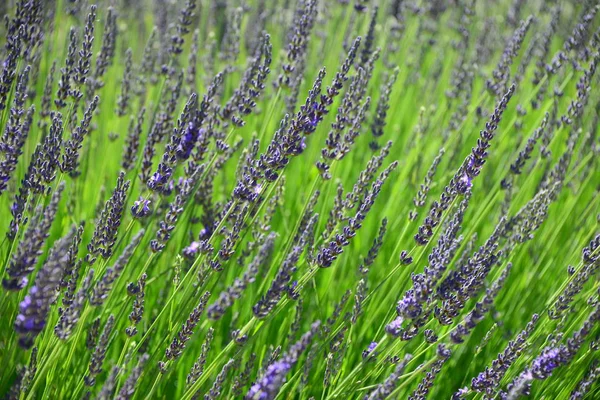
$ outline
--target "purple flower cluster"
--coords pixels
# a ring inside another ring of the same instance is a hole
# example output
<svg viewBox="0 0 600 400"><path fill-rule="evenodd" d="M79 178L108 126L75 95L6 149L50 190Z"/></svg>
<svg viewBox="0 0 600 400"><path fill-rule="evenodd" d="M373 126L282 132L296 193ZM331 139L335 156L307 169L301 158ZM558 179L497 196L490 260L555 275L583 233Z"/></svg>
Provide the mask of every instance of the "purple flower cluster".
<svg viewBox="0 0 600 400"><path fill-rule="evenodd" d="M107 259L113 254L113 249L116 243L117 236L123 215L127 195L130 185L130 181L125 179L125 172L120 172L116 185L109 200L107 200L97 221L93 236L87 247L88 252L86 256L86 261L91 264L95 263L98 255L102 256L102 258Z"/></svg>
<svg viewBox="0 0 600 400"><path fill-rule="evenodd" d="M477 392L485 393L492 398L496 392L501 380L505 375L508 369L515 361L524 350L527 344L528 339L534 329L539 318L538 314L534 314L531 320L527 325L514 339L509 342L503 351L499 354L497 358L493 360L490 366L485 368L483 372L479 373L477 377L473 378L471 382L471 389Z"/></svg>
<svg viewBox="0 0 600 400"><path fill-rule="evenodd" d="M287 292L292 276L296 270L298 261L305 248L307 242L308 236L312 234L312 229L318 218L318 214L315 214L308 223L302 235L294 245L290 252L282 263L268 290L258 301L252 308L254 315L258 318L264 318L272 312L281 299L282 295Z"/></svg>
<svg viewBox="0 0 600 400"><path fill-rule="evenodd" d="M48 256L41 269L36 276L34 284L29 290L27 294L19 305L19 313L16 318L15 323L15 329L19 337L19 345L24 348L29 348L33 346L35 338L43 330L46 325L50 306L55 300L57 296L57 292L68 258L68 250L76 230L72 229L67 235L60 239L55 243L50 251Z"/></svg>
<svg viewBox="0 0 600 400"><path fill-rule="evenodd" d="M275 235L270 234L260 248L256 256L249 265L246 271L241 278L236 278L231 286L222 292L214 303L207 307L207 313L208 317L214 320L218 320L223 316L227 309L231 307L237 299L241 297L244 291L250 283L253 283L259 271L259 268L265 264L272 251L274 245Z"/></svg>
<svg viewBox="0 0 600 400"><path fill-rule="evenodd" d="M308 347L317 334L320 324L319 320L311 325L310 330L303 335L300 340L290 347L290 349L277 361L270 363L260 378L256 383L252 385L245 398L248 400L271 400L275 398L281 387L286 382L286 376L297 363L301 355Z"/></svg>
<svg viewBox="0 0 600 400"><path fill-rule="evenodd" d="M374 203L381 190L384 183L397 166L397 162L394 162L385 169L373 183L370 189L366 191L354 216L348 219L347 223L342 229L340 233L335 234L334 239L330 241L320 249L316 257L317 264L322 268L330 267L337 258L343 251L343 247L348 246L350 241L361 227L363 222Z"/></svg>
<svg viewBox="0 0 600 400"><path fill-rule="evenodd" d="M116 261L113 266L107 269L102 277L95 286L89 298L91 305L100 306L104 303L110 292L115 282L128 264L135 250L141 241L145 232L142 228L131 240L131 241L125 248L122 253Z"/></svg>
<svg viewBox="0 0 600 400"><path fill-rule="evenodd" d="M8 290L20 290L26 287L28 281L28 277L34 270L37 264L39 258L43 252L43 247L49 235L50 229L55 218L58 208L62 193L64 189L64 184L61 184L53 194L49 204L42 210L38 207L33 219L29 224L9 262L5 277L2 282L4 288ZM59 281L62 277L63 276L59 276Z"/></svg>
<svg viewBox="0 0 600 400"><path fill-rule="evenodd" d="M392 393L396 387L405 368L407 363L411 360L412 356L410 354L405 356L403 360L396 364L393 373L388 376L383 383L377 385L377 387L369 394L364 396L363 400L383 400L389 397Z"/></svg>
<svg viewBox="0 0 600 400"><path fill-rule="evenodd" d="M205 292L200 299L198 304L190 314L188 318L181 328L176 337L172 341L165 353L166 358L172 360L179 358L185 348L186 341L190 340L195 328L200 321L200 317L205 309L210 294L209 292Z"/></svg>
<svg viewBox="0 0 600 400"><path fill-rule="evenodd" d="M415 240L418 245L426 245L434 234L434 229L438 226L444 211L446 211L455 198L460 194L465 194L471 190L472 182L475 177L479 175L488 155L487 149L490 147L490 143L494 136L508 103L515 91L515 86L512 85L497 104L494 112L486 123L484 130L480 131L480 138L478 139L476 147L473 148L471 154L467 157L449 183L444 189L439 201L433 202L427 216L419 228L418 232L415 236Z"/></svg>
<svg viewBox="0 0 600 400"><path fill-rule="evenodd" d="M593 0L564 5L513 0L475 4L474 0L446 1L361 0L233 1L169 0L91 1L0 0L0 13L5 19L0 66L0 197L6 216L0 311L12 319L0 346L7 355L1 388L11 400L44 396L125 400L140 397L269 400L282 397L387 399L440 397L516 399L524 395L590 397L600 372L598 361L600 235L596 230L600 105L596 74L600 60L599 4ZM495 358L472 376L462 363ZM565 251L587 239L578 263ZM498 140L498 154L491 154L501 129L511 134ZM486 178L475 183L487 162L492 168ZM554 387L548 378L568 377ZM333 64L335 74L327 78L325 67ZM525 285L531 276L545 285ZM564 273L564 282L549 282Z"/></svg>

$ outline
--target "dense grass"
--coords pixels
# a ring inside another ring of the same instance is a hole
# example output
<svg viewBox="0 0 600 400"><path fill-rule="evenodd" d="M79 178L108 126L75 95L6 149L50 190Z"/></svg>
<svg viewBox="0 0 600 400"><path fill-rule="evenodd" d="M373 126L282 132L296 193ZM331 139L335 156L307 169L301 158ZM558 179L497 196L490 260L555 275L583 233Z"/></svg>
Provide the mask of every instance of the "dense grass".
<svg viewBox="0 0 600 400"><path fill-rule="evenodd" d="M0 394L10 398L244 398L451 398L515 398L529 391L532 398L597 398L598 361L600 180L598 122L600 99L596 69L600 39L599 3L547 1L408 1L261 0L9 1L0 6L9 23L0 29L3 44L0 86L0 168L7 181L0 194L0 272L4 281L0 299ZM494 365L498 380L485 395L472 380L507 348L504 360ZM236 281L237 299L221 313L213 305ZM82 45L85 31L92 46L89 60ZM289 162L267 162L277 152ZM138 216L148 201L148 216ZM330 134L336 122L341 135ZM128 152L137 156L124 165Z"/></svg>

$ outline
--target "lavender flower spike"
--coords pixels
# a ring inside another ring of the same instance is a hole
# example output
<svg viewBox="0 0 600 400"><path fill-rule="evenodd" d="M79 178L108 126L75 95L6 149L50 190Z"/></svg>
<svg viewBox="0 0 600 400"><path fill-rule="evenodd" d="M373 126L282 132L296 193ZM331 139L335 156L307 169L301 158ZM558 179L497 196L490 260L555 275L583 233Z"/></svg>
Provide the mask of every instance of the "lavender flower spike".
<svg viewBox="0 0 600 400"><path fill-rule="evenodd" d="M388 376L383 383L379 384L370 394L364 396L363 400L383 400L388 398L395 389L399 379L405 368L407 363L409 362L413 355L407 354L402 361L397 364L395 368L393 373Z"/></svg>
<svg viewBox="0 0 600 400"><path fill-rule="evenodd" d="M587 373L578 383L576 388L572 392L569 399L572 400L579 400L584 398L590 390L595 382L600 376L600 364L597 360L592 363Z"/></svg>
<svg viewBox="0 0 600 400"><path fill-rule="evenodd" d="M75 74L74 79L78 85L83 85L85 82L90 70L92 54L92 50L94 39L94 27L96 16L97 7L95 4L90 6L89 14L87 15L83 41L81 50L79 52L79 57L77 65L74 69Z"/></svg>
<svg viewBox="0 0 600 400"><path fill-rule="evenodd" d="M108 296L114 283L119 277L127 265L134 252L141 240L145 232L142 228L132 239L123 251L112 267L107 269L102 278L96 285L90 296L90 304L97 306L102 305Z"/></svg>
<svg viewBox="0 0 600 400"><path fill-rule="evenodd" d="M306 245L308 235L312 233L315 224L318 218L318 214L314 214L309 222L300 238L282 264L265 295L264 294L253 307L253 313L258 318L264 318L272 312L279 302L283 294L287 289L293 274L297 269L296 265Z"/></svg>
<svg viewBox="0 0 600 400"><path fill-rule="evenodd" d="M0 163L0 195L8 188L8 183L17 167L19 157L22 155L25 143L29 134L35 110L33 104L27 111L25 120L21 123L13 116L11 111L11 115L7 123L4 134L0 140L0 149L6 147L4 158Z"/></svg>
<svg viewBox="0 0 600 400"><path fill-rule="evenodd" d="M185 347L185 343L190 339L194 332L195 327L200 321L200 317L206 306L207 301L210 296L210 292L205 292L201 298L198 305L191 313L179 332L170 345L165 354L167 358L173 360L180 357Z"/></svg>
<svg viewBox="0 0 600 400"><path fill-rule="evenodd" d="M43 212L38 208L34 218L29 225L9 263L7 270L7 275L2 282L4 288L8 290L21 290L26 286L28 281L27 276L34 270L40 255L42 255L42 249L49 235L50 228L58 210L58 206L64 186L62 182L58 187L52 197L50 202Z"/></svg>
<svg viewBox="0 0 600 400"><path fill-rule="evenodd" d="M64 340L68 339L72 335L73 330L80 318L82 310L88 298L94 275L94 270L90 269L88 273L81 283L79 290L73 294L73 298L70 304L61 311L59 319L54 329L56 335L59 339ZM63 295L63 303L65 303L65 298L67 294ZM74 285L74 282L68 283ZM72 290L74 293L74 287Z"/></svg>
<svg viewBox="0 0 600 400"><path fill-rule="evenodd" d="M58 293L57 288L58 288L66 265L68 260L68 250L75 232L73 228L66 236L58 240L51 249L48 257L42 268L36 277L35 282L19 306L19 313L16 318L14 327L19 337L19 345L26 349L32 347L35 339L39 333L43 330L47 322L47 318L51 305L54 301Z"/></svg>
<svg viewBox="0 0 600 400"><path fill-rule="evenodd" d="M527 343L528 338L534 329L537 321L539 319L538 314L534 314L524 330L519 333L516 338L510 341L502 353L491 363L490 367L486 367L484 371L479 373L477 377L472 379L471 385L471 389L477 392L485 393L490 397L494 397L497 387L511 365L523 351Z"/></svg>
<svg viewBox="0 0 600 400"><path fill-rule="evenodd" d="M266 262L272 251L276 235L272 232L266 239L264 243L259 250L257 256L253 259L244 275L240 278L236 278L232 285L222 292L216 301L207 308L207 314L210 319L217 320L223 316L227 309L231 307L237 299L241 297L245 289L250 283L254 282L260 267Z"/></svg>
<svg viewBox="0 0 600 400"><path fill-rule="evenodd" d="M103 365L110 339L111 333L115 323L115 317L111 314L108 318L98 341L94 349L89 365L89 374L85 376L84 381L87 386L95 386L95 377L101 373L102 373L102 365Z"/></svg>
<svg viewBox="0 0 600 400"><path fill-rule="evenodd" d="M128 400L134 395L137 384L140 377L142 373L144 365L145 365L149 358L149 354L144 354L138 359L138 364L134 367L129 376L123 385L123 386L119 392L115 397L116 400Z"/></svg>
<svg viewBox="0 0 600 400"><path fill-rule="evenodd" d="M79 164L79 152L82 146L85 136L87 136L90 130L90 125L92 117L98 105L99 97L95 96L89 104L80 123L80 125L73 130L71 137L65 144L64 149L65 154L62 155L62 163L60 167L63 173L68 173L73 177L79 175L79 171L77 171Z"/></svg>
<svg viewBox="0 0 600 400"><path fill-rule="evenodd" d="M104 259L108 259L112 255L123 213L128 190L130 186L130 181L125 179L125 173L121 172L118 177L116 186L110 199L105 203L98 221L91 241L87 246L88 252L85 260L92 265L97 260L97 255L101 255Z"/></svg>
<svg viewBox="0 0 600 400"><path fill-rule="evenodd" d="M268 366L261 378L252 386L246 395L246 400L271 400L276 397L280 389L286 380L286 376L296 364L300 356L308 347L317 333L321 321L317 321L311 325L310 330L302 336L300 340L293 345L288 352L283 355L279 360L274 362Z"/></svg>

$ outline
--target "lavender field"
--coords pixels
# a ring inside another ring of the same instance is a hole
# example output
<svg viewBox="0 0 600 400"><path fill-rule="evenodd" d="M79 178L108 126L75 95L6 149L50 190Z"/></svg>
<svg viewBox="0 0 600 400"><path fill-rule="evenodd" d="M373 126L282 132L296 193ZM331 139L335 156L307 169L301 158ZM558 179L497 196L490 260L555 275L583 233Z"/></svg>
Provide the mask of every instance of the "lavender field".
<svg viewBox="0 0 600 400"><path fill-rule="evenodd" d="M600 72L600 0L0 0L0 287L0 399L236 399L259 400L286 399L599 399L600 389Z"/></svg>

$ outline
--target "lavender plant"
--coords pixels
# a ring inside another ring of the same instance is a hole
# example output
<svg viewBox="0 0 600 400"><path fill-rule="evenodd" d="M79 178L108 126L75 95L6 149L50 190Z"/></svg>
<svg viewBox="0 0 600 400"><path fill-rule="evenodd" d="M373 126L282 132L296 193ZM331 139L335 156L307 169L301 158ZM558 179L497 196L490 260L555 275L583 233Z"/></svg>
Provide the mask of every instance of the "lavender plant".
<svg viewBox="0 0 600 400"><path fill-rule="evenodd" d="M0 363L0 398L13 399L380 399L518 399L590 399L599 398L600 298L600 98L598 66L600 59L600 5L594 0L571 2L542 1L260 0L98 0L82 1L0 0L0 7L0 179Z"/></svg>

